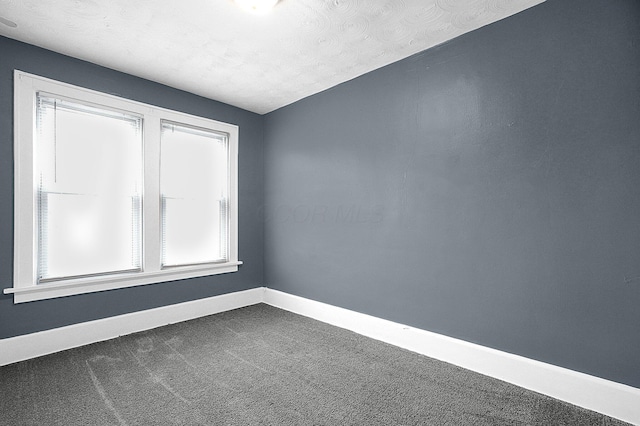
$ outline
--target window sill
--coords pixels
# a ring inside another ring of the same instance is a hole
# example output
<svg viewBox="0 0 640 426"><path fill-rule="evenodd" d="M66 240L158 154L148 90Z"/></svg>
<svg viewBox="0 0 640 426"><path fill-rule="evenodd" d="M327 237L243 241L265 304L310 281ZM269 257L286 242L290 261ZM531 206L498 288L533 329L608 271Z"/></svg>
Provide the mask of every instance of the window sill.
<svg viewBox="0 0 640 426"><path fill-rule="evenodd" d="M173 268L154 272L140 272L67 280L53 283L9 288L4 289L4 294L14 294L14 303L20 303L54 298L137 286L182 279L236 272L243 261L237 261L214 265Z"/></svg>

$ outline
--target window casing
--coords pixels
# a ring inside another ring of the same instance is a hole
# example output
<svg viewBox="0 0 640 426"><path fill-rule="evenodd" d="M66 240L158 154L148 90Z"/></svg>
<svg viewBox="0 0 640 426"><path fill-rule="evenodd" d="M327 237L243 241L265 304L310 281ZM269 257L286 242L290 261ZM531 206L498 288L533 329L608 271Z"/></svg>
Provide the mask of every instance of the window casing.
<svg viewBox="0 0 640 426"><path fill-rule="evenodd" d="M236 271L241 263L237 254L237 172L238 130L236 126L149 105L16 71L14 101L14 178L14 284L4 293L13 293L16 303Z"/></svg>

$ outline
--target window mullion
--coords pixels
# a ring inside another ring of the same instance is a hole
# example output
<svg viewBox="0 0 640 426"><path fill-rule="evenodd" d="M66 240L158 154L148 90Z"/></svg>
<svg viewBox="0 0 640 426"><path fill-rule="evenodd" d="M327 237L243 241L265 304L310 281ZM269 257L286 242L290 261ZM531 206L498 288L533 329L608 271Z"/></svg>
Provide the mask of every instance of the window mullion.
<svg viewBox="0 0 640 426"><path fill-rule="evenodd" d="M159 186L160 166L160 118L151 112L145 115L144 130L144 184L143 207L143 233L144 271L149 272L159 271L161 269L160 212L160 190Z"/></svg>

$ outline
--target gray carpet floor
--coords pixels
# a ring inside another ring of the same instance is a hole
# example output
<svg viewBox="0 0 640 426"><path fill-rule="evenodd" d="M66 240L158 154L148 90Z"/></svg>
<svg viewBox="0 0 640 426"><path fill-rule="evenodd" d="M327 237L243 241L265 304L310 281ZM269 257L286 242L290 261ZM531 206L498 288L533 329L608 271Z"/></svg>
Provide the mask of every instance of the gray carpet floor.
<svg viewBox="0 0 640 426"><path fill-rule="evenodd" d="M94 344L18 363L0 368L0 425L390 425L621 425L625 423L518 387L282 310L261 304Z"/></svg>

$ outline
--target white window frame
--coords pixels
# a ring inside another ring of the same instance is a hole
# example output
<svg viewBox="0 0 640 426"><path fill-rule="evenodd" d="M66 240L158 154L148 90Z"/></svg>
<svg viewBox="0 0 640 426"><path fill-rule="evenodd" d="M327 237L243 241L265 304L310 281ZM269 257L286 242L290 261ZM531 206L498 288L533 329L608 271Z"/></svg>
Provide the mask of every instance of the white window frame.
<svg viewBox="0 0 640 426"><path fill-rule="evenodd" d="M15 70L14 75L14 272L13 287L4 289L4 294L14 294L14 303L18 303L190 278L235 272L242 263L238 258L238 195L237 180L238 145L239 131L238 126L153 106ZM37 285L37 213L34 147L36 114L36 94L42 92L81 102L129 112L143 117L143 165L144 173L142 226L143 242L142 271L130 272L68 279ZM178 266L162 269L161 264L160 147L161 120L171 121L229 134L229 255L227 261L213 264Z"/></svg>

